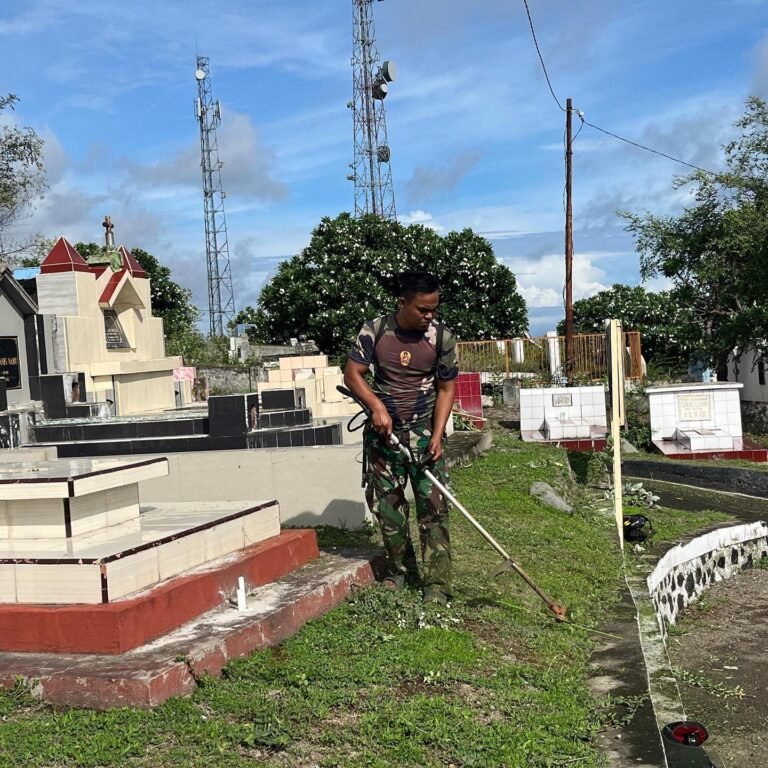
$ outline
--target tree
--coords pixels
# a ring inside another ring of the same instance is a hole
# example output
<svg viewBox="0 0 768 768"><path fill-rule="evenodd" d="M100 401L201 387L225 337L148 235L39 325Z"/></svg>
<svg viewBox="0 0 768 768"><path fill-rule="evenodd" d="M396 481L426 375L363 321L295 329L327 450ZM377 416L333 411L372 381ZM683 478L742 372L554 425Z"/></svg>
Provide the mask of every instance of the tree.
<svg viewBox="0 0 768 768"><path fill-rule="evenodd" d="M690 346L696 342L697 335L692 327L690 314L673 292L651 292L640 286L614 284L611 288L574 303L574 324L576 333L604 333L604 321L613 317L621 320L625 331L640 331L643 356L650 363L678 368L686 368L690 357ZM564 335L564 320L558 326L558 333Z"/></svg>
<svg viewBox="0 0 768 768"><path fill-rule="evenodd" d="M334 219L325 217L314 231L309 245L299 254L281 264L275 275L262 290L256 310L245 321L257 323L256 338L264 341L283 342L303 334L316 341L321 349L331 355L343 355L364 321L394 309L398 274L409 269L433 272L442 287L441 317L460 339L503 338L520 334L527 328L526 304L517 290L515 277L509 269L497 261L489 242L468 229L442 236L421 225L406 226L374 216L353 217L346 212Z"/></svg>
<svg viewBox="0 0 768 768"><path fill-rule="evenodd" d="M198 309L191 303L191 291L176 283L171 277L171 270L166 266L162 265L156 257L140 248L131 248L131 252L144 269L150 282L151 298L153 316L163 318L168 354L182 354L186 361L196 356L206 345L205 339L195 327L199 317ZM90 243L78 243L74 246L85 260L106 254L106 246Z"/></svg>
<svg viewBox="0 0 768 768"><path fill-rule="evenodd" d="M634 234L641 261L641 275L645 278L662 275L672 280L678 301L690 312L697 336L695 345L701 355L716 367L719 379L726 379L728 355L735 349L742 353L752 346L761 355L768 355L768 305L765 300L768 281L768 104L758 97L749 97L744 115L735 123L742 135L724 147L726 170L718 175L700 172L675 180L675 188L692 184L695 203L678 216L623 214L628 222L627 229Z"/></svg>
<svg viewBox="0 0 768 768"><path fill-rule="evenodd" d="M23 212L33 200L42 195L45 189L43 162L43 139L31 128L7 124L0 127L0 251L5 255L17 253L25 249L28 244L3 242L9 226L19 219ZM0 96L0 113L6 109L12 110L19 99L13 93L6 96Z"/></svg>

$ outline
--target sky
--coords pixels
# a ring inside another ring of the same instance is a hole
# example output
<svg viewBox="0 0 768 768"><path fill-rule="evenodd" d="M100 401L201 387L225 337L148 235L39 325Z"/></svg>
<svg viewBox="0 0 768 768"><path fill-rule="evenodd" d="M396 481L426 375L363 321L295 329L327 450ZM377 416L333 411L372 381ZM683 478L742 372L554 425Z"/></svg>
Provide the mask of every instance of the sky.
<svg viewBox="0 0 768 768"><path fill-rule="evenodd" d="M0 0L0 42L5 58L0 90L20 96L16 111L1 118L34 128L44 139L49 191L31 215L16 224L14 234L103 242L103 215L113 217L116 243L146 249L166 263L202 309L206 309L206 265L198 128L194 113L196 54L209 57L213 95L221 101L222 121L218 135L236 307L255 305L260 288L280 262L303 249L320 218L353 209L353 188L347 177L353 152L352 112L345 106L352 96L352 1L232 0L207 1ZM564 114L552 98L538 62L522 0L387 0L372 3L380 58L397 62L397 76L385 101L397 215L402 223L419 222L443 232L470 227L490 239L498 258L511 268L528 303L531 334L544 334L563 317L564 248L563 159ZM734 135L733 125L750 93L768 97L768 3L763 0L579 0L528 0L541 48L558 99L569 98L591 123L713 171L723 166L722 145ZM617 282L639 283L638 256L617 210L674 214L690 201L689 190L673 188L673 178L688 169L584 127L574 141L574 298L586 297Z"/></svg>

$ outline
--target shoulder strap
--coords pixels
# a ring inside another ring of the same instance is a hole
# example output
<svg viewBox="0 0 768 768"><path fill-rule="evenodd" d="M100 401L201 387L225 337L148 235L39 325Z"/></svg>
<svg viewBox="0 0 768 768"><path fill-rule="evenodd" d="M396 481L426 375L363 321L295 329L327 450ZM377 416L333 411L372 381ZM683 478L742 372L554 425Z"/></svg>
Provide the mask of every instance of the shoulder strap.
<svg viewBox="0 0 768 768"><path fill-rule="evenodd" d="M375 335L374 346L374 350L385 333L387 325L387 316L385 315L374 319L373 322L373 326Z"/></svg>
<svg viewBox="0 0 768 768"><path fill-rule="evenodd" d="M436 348L437 360L439 364L442 353L443 346L443 342L445 327L443 323L439 323L438 325L436 341Z"/></svg>

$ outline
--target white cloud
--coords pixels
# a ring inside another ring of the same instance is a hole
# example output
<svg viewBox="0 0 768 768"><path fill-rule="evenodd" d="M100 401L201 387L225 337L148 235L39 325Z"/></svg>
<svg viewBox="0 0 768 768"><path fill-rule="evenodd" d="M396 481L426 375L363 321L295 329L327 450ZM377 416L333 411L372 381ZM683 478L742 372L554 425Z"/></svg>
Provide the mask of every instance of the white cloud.
<svg viewBox="0 0 768 768"><path fill-rule="evenodd" d="M563 293L565 278L564 254L548 254L536 259L516 257L503 259L517 277L519 288L530 308L563 306ZM573 262L573 290L574 300L587 297L607 288L606 281L606 271L595 263L614 255L609 253L574 253Z"/></svg>
<svg viewBox="0 0 768 768"><path fill-rule="evenodd" d="M223 166L221 173L223 187L227 195L239 195L264 200L283 200L289 193L286 184L276 177L274 151L264 144L249 115L228 111L223 114L222 124L217 132L219 153ZM171 194L177 194L177 187L201 189L200 148L195 141L179 151L169 159L150 164L127 164L127 170L137 187L147 187L148 193L157 196L157 186L164 188Z"/></svg>

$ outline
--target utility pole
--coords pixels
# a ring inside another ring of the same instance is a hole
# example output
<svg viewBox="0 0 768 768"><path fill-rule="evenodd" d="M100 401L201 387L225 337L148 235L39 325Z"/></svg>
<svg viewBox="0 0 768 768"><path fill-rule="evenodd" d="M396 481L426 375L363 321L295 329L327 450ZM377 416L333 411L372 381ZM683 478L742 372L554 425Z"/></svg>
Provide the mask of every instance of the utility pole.
<svg viewBox="0 0 768 768"><path fill-rule="evenodd" d="M569 386L573 383L574 361L574 329L573 306L573 273L572 186L572 99L568 98L566 102L566 149L565 154L566 176L565 190L566 194L565 231L565 372Z"/></svg>

